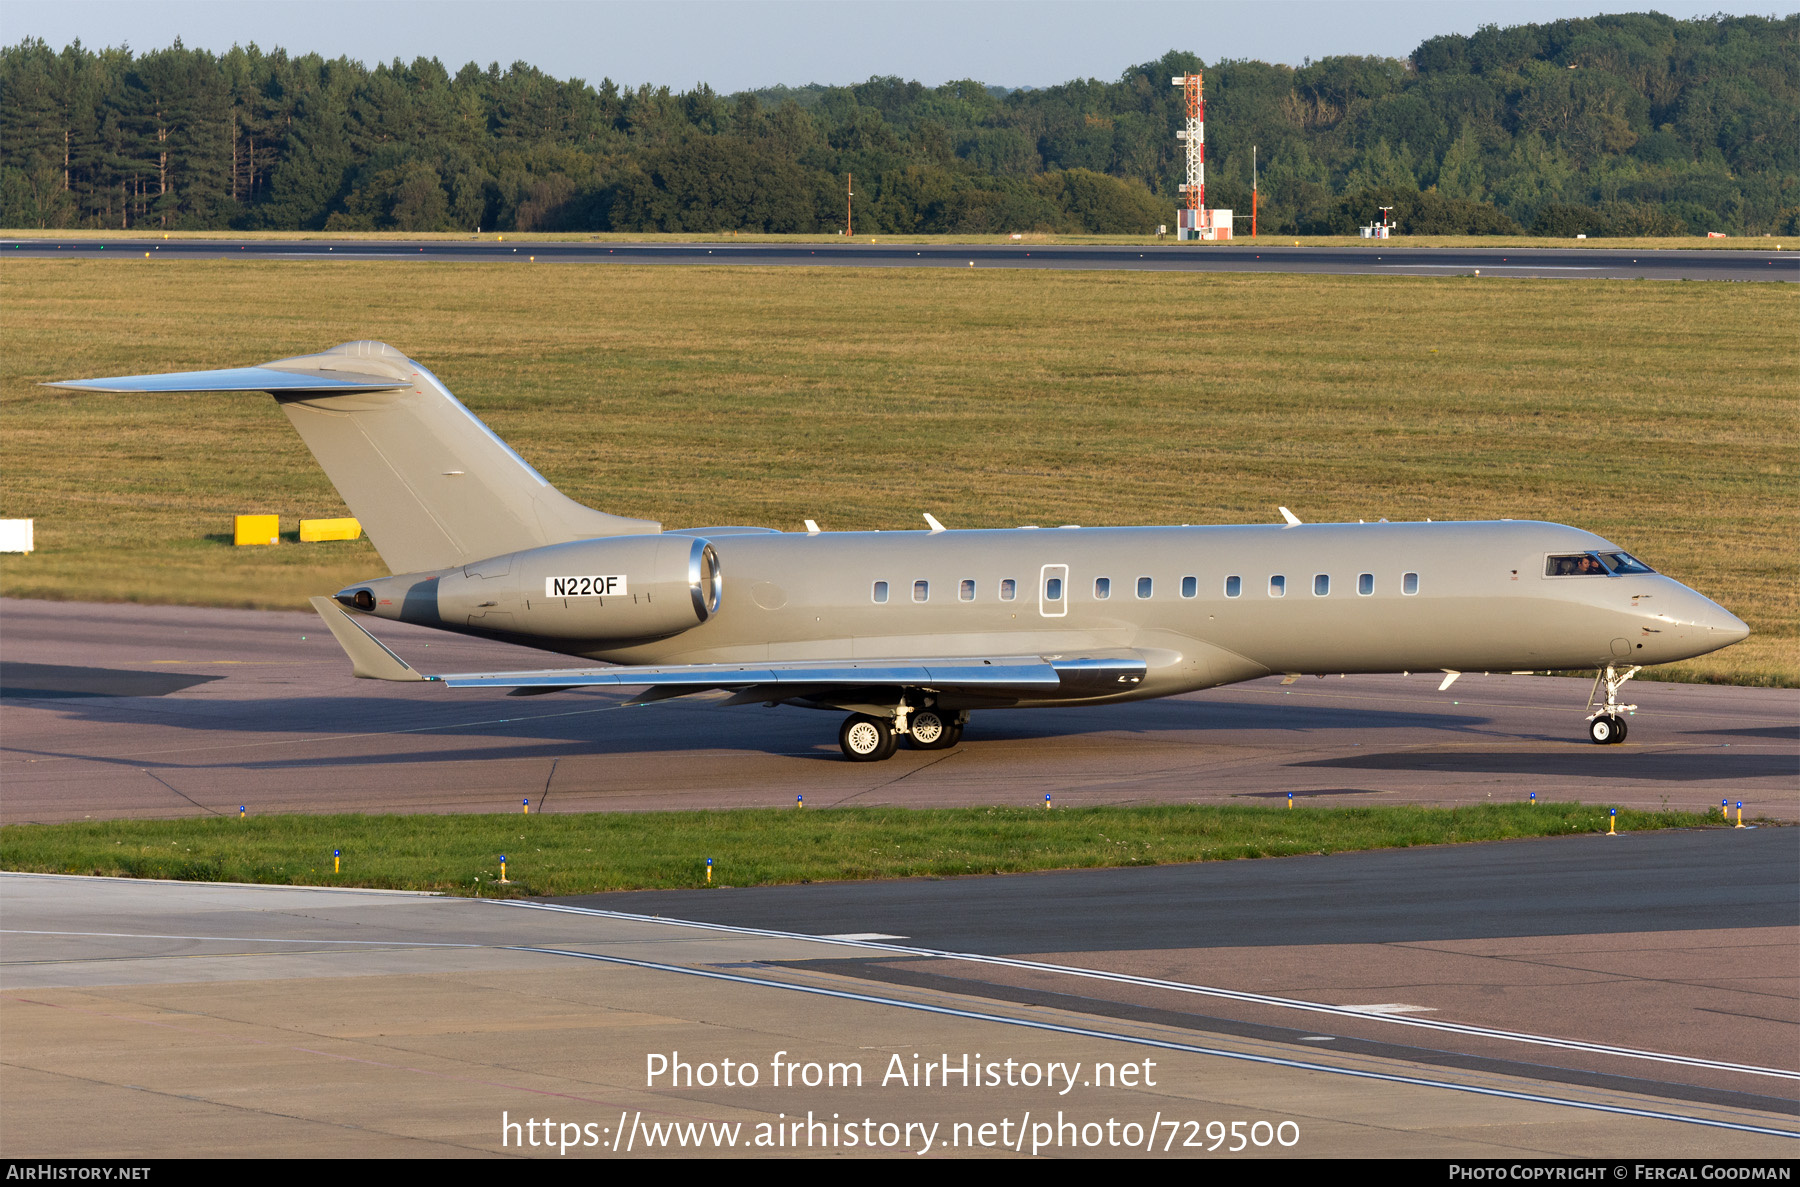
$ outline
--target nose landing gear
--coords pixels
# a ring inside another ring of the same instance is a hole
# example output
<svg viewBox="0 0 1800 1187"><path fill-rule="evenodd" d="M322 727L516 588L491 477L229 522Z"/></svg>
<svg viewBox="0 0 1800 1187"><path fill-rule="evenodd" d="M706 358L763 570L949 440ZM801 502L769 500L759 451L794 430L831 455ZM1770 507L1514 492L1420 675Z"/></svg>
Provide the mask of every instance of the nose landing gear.
<svg viewBox="0 0 1800 1187"><path fill-rule="evenodd" d="M1622 743L1627 735L1626 722L1621 718L1608 715L1601 715L1589 719L1588 730L1591 740L1598 744Z"/></svg>
<svg viewBox="0 0 1800 1187"><path fill-rule="evenodd" d="M1619 703L1617 698L1620 688L1638 672L1642 670L1641 666L1626 666L1621 670L1609 665L1597 672L1594 685L1590 692L1589 702L1588 731L1591 740L1597 744L1615 744L1624 742L1628 731L1624 713L1635 711L1636 705ZM1605 688L1604 701L1597 696L1603 683Z"/></svg>

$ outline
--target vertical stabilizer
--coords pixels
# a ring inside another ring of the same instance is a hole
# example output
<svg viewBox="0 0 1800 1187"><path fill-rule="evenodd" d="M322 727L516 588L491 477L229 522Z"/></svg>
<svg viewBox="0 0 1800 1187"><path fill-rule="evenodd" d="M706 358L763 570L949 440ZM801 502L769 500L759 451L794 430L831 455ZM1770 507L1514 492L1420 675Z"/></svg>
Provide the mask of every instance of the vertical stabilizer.
<svg viewBox="0 0 1800 1187"><path fill-rule="evenodd" d="M360 341L265 365L275 371L341 370L399 380L410 386L383 392L336 394L329 391L275 392L275 397L393 572L441 568L537 546L587 538L661 531L658 523L604 514L566 498L478 419L428 370L384 342Z"/></svg>
<svg viewBox="0 0 1800 1187"><path fill-rule="evenodd" d="M384 342L362 341L265 365L279 371L341 370L401 380L410 386L376 393L278 392L274 396L394 573L441 568L533 547L585 538L661 531L658 523L614 516L588 508L564 496L457 400L428 370Z"/></svg>

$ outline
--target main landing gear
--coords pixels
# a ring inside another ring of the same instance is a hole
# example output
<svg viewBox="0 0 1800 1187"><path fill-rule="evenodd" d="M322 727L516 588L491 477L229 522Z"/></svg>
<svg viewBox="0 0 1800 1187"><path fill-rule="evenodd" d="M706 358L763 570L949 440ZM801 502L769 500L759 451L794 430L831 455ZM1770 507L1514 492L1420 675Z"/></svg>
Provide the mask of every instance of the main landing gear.
<svg viewBox="0 0 1800 1187"><path fill-rule="evenodd" d="M1627 736L1628 728L1624 714L1636 710L1636 705L1619 703L1617 698L1620 688L1640 670L1642 666L1627 666L1621 670L1609 665L1598 672L1589 699L1589 708L1594 710L1587 719L1589 737L1595 744L1609 744L1622 743ZM1604 700L1599 699L1599 692L1603 683L1605 688Z"/></svg>
<svg viewBox="0 0 1800 1187"><path fill-rule="evenodd" d="M893 755L899 744L891 720L859 713L849 716L839 730L839 744L846 758L854 762L869 762L885 760Z"/></svg>
<svg viewBox="0 0 1800 1187"><path fill-rule="evenodd" d="M902 704L892 717L858 713L850 715L839 729L839 744L846 758L854 762L884 761L895 753L903 735L913 749L934 750L951 748L960 741L967 713L928 709L910 710Z"/></svg>
<svg viewBox="0 0 1800 1187"><path fill-rule="evenodd" d="M931 709L915 711L910 716L908 739L911 748L927 750L945 749L953 747L961 740L966 714L953 714Z"/></svg>

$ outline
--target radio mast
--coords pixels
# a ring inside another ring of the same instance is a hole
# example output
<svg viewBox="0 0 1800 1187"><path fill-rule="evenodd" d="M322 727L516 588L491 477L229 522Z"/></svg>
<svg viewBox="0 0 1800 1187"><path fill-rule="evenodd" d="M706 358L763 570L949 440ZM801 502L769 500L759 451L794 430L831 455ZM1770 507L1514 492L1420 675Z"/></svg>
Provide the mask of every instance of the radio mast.
<svg viewBox="0 0 1800 1187"><path fill-rule="evenodd" d="M1201 73L1171 78L1172 85L1184 87L1186 103L1186 121L1184 129L1176 131L1177 139L1185 143L1186 181L1177 188L1185 197L1184 207L1178 214L1178 240L1185 240L1199 237L1200 229L1209 222L1204 213L1204 108Z"/></svg>

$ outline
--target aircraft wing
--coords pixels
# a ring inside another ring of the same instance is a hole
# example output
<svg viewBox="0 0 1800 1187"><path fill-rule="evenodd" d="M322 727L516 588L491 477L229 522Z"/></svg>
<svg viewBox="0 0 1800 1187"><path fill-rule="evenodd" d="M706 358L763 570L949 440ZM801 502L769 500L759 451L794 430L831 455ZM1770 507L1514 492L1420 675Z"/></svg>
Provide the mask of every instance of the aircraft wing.
<svg viewBox="0 0 1800 1187"><path fill-rule="evenodd" d="M1140 683L1148 670L1143 657L1078 657L1036 654L926 658L857 659L731 664L584 667L486 673L419 674L327 597L313 597L311 603L351 659L355 676L396 681L438 682L447 686L551 691L580 687L655 687L661 697L712 689L770 691L753 699L777 699L784 695L802 695L802 689L899 687L1029 694L1097 695Z"/></svg>
<svg viewBox="0 0 1800 1187"><path fill-rule="evenodd" d="M413 385L384 377L326 368L283 369L263 366L53 382L41 385L55 388L107 393L258 392L292 395L327 392L340 395L405 389Z"/></svg>

